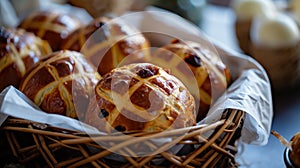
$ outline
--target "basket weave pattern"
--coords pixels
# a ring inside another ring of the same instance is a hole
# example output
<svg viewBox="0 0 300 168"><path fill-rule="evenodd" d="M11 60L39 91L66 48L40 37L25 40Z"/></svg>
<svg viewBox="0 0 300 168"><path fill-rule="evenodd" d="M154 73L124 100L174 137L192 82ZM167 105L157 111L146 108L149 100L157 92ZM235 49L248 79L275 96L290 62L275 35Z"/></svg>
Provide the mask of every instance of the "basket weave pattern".
<svg viewBox="0 0 300 168"><path fill-rule="evenodd" d="M13 155L23 164L29 164L32 166L41 167L41 165L49 167L216 167L235 167L237 166L234 160L234 155L236 152L236 140L239 138L245 112L237 110L229 109L224 111L222 118L218 121L209 125L202 125L186 128L167 131L160 133L131 133L129 137L123 134L109 135L98 135L92 138L88 135L84 133L65 130L54 128L50 126L21 119L12 118L8 118L1 128L1 133L5 134ZM132 149L132 146L149 148L154 152L148 156L141 157L136 155ZM173 140L158 147L151 140L159 138L170 138ZM175 145L183 145L182 150L175 154L166 150ZM106 149L101 146L97 142L109 143L112 147L110 149ZM123 161L110 160L117 155L114 152L121 156ZM205 138L202 134L214 131L209 138ZM160 160L158 163L154 160ZM133 138L140 137L137 139Z"/></svg>

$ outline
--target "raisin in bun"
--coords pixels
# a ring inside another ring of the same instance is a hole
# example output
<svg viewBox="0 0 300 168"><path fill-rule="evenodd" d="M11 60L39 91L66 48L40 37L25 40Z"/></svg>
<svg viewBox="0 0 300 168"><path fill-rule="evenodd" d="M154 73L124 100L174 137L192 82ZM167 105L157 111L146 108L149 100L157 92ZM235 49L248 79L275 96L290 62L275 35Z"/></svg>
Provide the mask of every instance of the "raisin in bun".
<svg viewBox="0 0 300 168"><path fill-rule="evenodd" d="M38 62L41 57L49 54L52 52L48 42L42 40L38 37L31 33L26 32L22 29L18 29L1 27L0 30L0 89L1 92L6 86L12 85L18 88L21 80L27 71L34 66L34 64Z"/></svg>
<svg viewBox="0 0 300 168"><path fill-rule="evenodd" d="M44 111L50 113L63 115L74 118L82 118L86 110L89 99L95 85L98 81L100 76L96 71L96 68L89 63L82 54L77 52L64 50L55 52L49 55L36 64L36 66L29 71L25 76L20 86L21 91Z"/></svg>
<svg viewBox="0 0 300 168"><path fill-rule="evenodd" d="M85 55L94 65L98 67L98 72L103 75L109 72L113 69L117 67L120 62L127 56L134 57L145 57L149 55L149 44L145 37L138 31L132 27L128 25L120 19L111 19L106 17L102 17L96 19L86 26L79 29L70 34L67 39L63 41L62 48L65 49L79 51Z"/></svg>
<svg viewBox="0 0 300 168"><path fill-rule="evenodd" d="M81 22L75 17L71 15L62 12L56 11L35 11L28 16L23 20L19 26L19 27L24 29L30 32L32 32L41 38L48 41L54 52L55 51L60 50L62 40L66 38L73 31L81 26Z"/></svg>
<svg viewBox="0 0 300 168"><path fill-rule="evenodd" d="M230 76L229 70L215 52L201 44L189 41L184 43L176 39L174 39L171 43L156 50L153 56L157 62L163 66L167 66L176 68L171 72L182 81L186 81L187 87L191 83L191 79L196 79L197 84L199 93L194 92L192 93L195 98L196 102L199 103L199 107L197 117L197 121L203 120L207 114L211 104L225 91L231 79L231 74ZM188 67L192 73L189 74L183 71L183 62L175 61L178 57L185 62ZM196 89L192 90L196 92Z"/></svg>
<svg viewBox="0 0 300 168"><path fill-rule="evenodd" d="M120 131L124 132L133 131L139 131L154 132L169 129L181 128L191 126L195 124L195 103L193 97L182 83L175 77L169 74L161 68L152 64L146 63L135 63L116 68L104 76L98 83L95 89L95 98L90 101L90 103L85 122L97 128L102 131L107 132Z"/></svg>

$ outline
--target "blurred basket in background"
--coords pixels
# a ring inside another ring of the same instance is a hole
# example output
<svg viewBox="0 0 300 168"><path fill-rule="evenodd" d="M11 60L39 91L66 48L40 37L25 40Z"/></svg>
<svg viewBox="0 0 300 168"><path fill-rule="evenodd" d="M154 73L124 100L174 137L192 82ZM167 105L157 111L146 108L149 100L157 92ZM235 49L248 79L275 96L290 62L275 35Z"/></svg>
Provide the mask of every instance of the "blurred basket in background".
<svg viewBox="0 0 300 168"><path fill-rule="evenodd" d="M300 10L296 8L297 4L300 4L299 1L293 1L278 3L275 1L268 0L264 1L258 0L251 0L241 1L235 0L232 4L236 17L235 23L235 32L238 43L242 51L257 60L266 70L270 78L271 84L273 89L278 90L296 86L300 81L299 75L300 63L300 52L299 48L300 40L299 17L296 13Z"/></svg>

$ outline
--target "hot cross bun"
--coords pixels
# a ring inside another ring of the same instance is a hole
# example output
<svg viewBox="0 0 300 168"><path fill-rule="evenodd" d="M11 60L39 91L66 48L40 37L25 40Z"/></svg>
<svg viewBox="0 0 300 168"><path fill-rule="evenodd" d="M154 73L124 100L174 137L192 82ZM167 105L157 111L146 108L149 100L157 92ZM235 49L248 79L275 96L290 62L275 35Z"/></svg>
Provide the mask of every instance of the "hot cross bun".
<svg viewBox="0 0 300 168"><path fill-rule="evenodd" d="M26 32L22 29L17 29L1 27L0 30L0 89L1 92L6 86L12 85L17 88L18 88L21 80L27 71L29 71L40 59L40 58L49 54L52 52L48 42L42 40L38 37L31 33Z"/></svg>
<svg viewBox="0 0 300 168"><path fill-rule="evenodd" d="M48 11L36 11L32 13L23 20L19 26L19 27L24 29L27 31L32 32L41 38L49 42L49 43L53 50L54 51L60 50L62 40L66 38L73 31L81 26L81 24L80 20L73 16L59 11L52 11L46 10Z"/></svg>
<svg viewBox="0 0 300 168"><path fill-rule="evenodd" d="M85 118L85 122L105 132L112 132L117 131L126 132L135 131L156 132L171 129L181 128L195 125L196 122L195 117L196 117L195 102L193 97L183 84L177 78L170 74L160 67L149 63L133 63L115 69L105 75L98 83L95 89L95 96L90 102L89 108Z"/></svg>
<svg viewBox="0 0 300 168"><path fill-rule="evenodd" d="M84 56L80 53L73 51L63 50L65 51L58 51L51 54L42 60L26 74L20 86L21 91L44 111L50 113L64 115L69 117L83 119L90 97L95 85L98 81L100 77L94 66L86 60Z"/></svg>
<svg viewBox="0 0 300 168"><path fill-rule="evenodd" d="M103 75L109 72L113 69L117 67L123 59L127 56L139 58L149 56L149 44L146 38L138 31L124 22L120 19L115 20L110 18L105 17L101 17L96 19L86 26L78 29L68 36L68 38L63 41L62 48L65 49L79 51L85 55L94 65L98 67L98 72Z"/></svg>
<svg viewBox="0 0 300 168"><path fill-rule="evenodd" d="M160 66L168 65L170 67L175 67L175 70L171 72L182 81L186 81L187 85L191 84L192 78L196 80L198 87L198 91L192 89L191 91L194 96L196 101L199 105L197 120L198 121L202 120L206 116L211 104L222 94L224 93L226 89L230 82L231 78L228 67L224 64L218 55L210 49L201 44L190 41L184 42L174 39L171 43L156 50L153 56L157 62L161 64ZM183 68L185 64L192 73L186 73Z"/></svg>

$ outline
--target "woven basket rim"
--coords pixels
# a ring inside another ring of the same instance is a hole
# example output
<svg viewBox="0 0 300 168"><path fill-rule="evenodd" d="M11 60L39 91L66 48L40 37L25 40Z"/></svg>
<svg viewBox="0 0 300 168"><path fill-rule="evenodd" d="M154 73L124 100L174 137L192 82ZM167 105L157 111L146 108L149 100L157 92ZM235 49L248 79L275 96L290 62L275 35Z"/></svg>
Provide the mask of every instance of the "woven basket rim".
<svg viewBox="0 0 300 168"><path fill-rule="evenodd" d="M223 118L213 124L194 126L186 128L170 130L160 133L131 133L130 136L121 134L117 135L98 135L92 138L85 133L60 129L49 126L44 127L45 125L38 123L16 118L8 118L4 125L0 129L4 131L10 147L14 156L18 158L21 163L31 163L36 157L41 156L49 167L77 167L89 164L95 167L111 167L106 159L112 152L124 153L124 158L128 167L150 167L161 166L153 164L153 161L158 158L162 158L171 165L175 166L196 167L200 167L213 166L221 164L223 160L231 160L231 167L236 167L234 160L234 154L237 152L234 143L239 137L234 134L239 134L244 116L244 112L236 109L227 109L224 113ZM129 147L141 143L154 151L155 155L145 156L139 156ZM54 151L63 150L73 150L81 154L79 157L59 161ZM172 153L166 150L175 145L191 146L196 147L191 152L183 155L176 153ZM24 134L32 136L34 143L29 146L22 147L15 134L20 132ZM165 138L163 137L173 138L173 140L159 147L154 143L148 140L159 138ZM97 141L113 143L112 147L108 149L104 149L96 143ZM98 148L99 152L91 153L86 147ZM187 131L179 141L175 140L182 131ZM214 132L208 137L201 135L210 131ZM134 137L139 137L139 140L132 141Z"/></svg>

